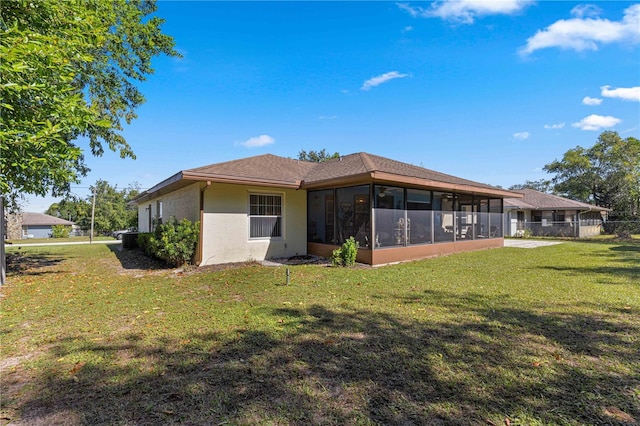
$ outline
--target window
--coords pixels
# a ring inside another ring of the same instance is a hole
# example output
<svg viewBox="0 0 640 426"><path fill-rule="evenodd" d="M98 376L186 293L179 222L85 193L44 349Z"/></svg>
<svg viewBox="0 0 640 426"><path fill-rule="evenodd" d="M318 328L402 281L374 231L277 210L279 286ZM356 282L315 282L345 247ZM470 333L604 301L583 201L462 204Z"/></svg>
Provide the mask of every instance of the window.
<svg viewBox="0 0 640 426"><path fill-rule="evenodd" d="M359 244L361 248L368 248L370 237L370 185L363 185L361 186L349 187L336 189L336 202L335 206L336 212L336 230L337 234L335 238L337 244L342 244L350 237L354 237Z"/></svg>
<svg viewBox="0 0 640 426"><path fill-rule="evenodd" d="M432 196L431 191L414 189L407 189L407 231L409 240L409 244L420 244L432 242L432 224L433 220L432 201Z"/></svg>
<svg viewBox="0 0 640 426"><path fill-rule="evenodd" d="M431 191L412 189L407 189L407 210L432 210L431 199Z"/></svg>
<svg viewBox="0 0 640 426"><path fill-rule="evenodd" d="M454 242L454 194L441 192L433 192L433 196L432 200L434 212L434 242Z"/></svg>
<svg viewBox="0 0 640 426"><path fill-rule="evenodd" d="M390 209L403 210L405 209L404 192L404 188L392 187L388 187L376 185L375 188L375 207L378 208Z"/></svg>
<svg viewBox="0 0 640 426"><path fill-rule="evenodd" d="M282 237L282 195L258 194L250 194L249 218L250 224L250 238L265 238Z"/></svg>
<svg viewBox="0 0 640 426"><path fill-rule="evenodd" d="M156 214L155 219L154 228L159 225L163 223L163 216L162 212L163 202L161 201L156 201Z"/></svg>
<svg viewBox="0 0 640 426"><path fill-rule="evenodd" d="M334 190L322 190L320 191L309 191L307 197L307 237L309 242L314 242L330 244L334 243L334 231L335 215Z"/></svg>

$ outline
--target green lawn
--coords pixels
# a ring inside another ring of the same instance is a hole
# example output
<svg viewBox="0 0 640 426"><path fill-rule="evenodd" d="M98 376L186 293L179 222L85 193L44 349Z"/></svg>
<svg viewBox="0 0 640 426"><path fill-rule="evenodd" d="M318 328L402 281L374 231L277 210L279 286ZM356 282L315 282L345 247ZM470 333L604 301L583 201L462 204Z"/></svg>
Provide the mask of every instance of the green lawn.
<svg viewBox="0 0 640 426"><path fill-rule="evenodd" d="M50 243L73 242L86 242L90 241L90 236L82 236L80 237L56 238L42 238L22 239L6 240L7 247L16 246L21 246L30 244L43 243ZM97 236L93 238L93 241L114 241L115 239L109 236Z"/></svg>
<svg viewBox="0 0 640 426"><path fill-rule="evenodd" d="M617 242L603 239L530 249L506 248L467 253L378 268L341 269L318 265L291 266L291 285L285 285L285 269L254 265L216 270L175 273L142 261L143 269L131 269L133 253L108 245L23 248L21 268L9 273L9 284L2 289L1 343L2 419L25 424L215 424L332 425L401 424L564 425L637 424L640 420L640 240Z"/></svg>

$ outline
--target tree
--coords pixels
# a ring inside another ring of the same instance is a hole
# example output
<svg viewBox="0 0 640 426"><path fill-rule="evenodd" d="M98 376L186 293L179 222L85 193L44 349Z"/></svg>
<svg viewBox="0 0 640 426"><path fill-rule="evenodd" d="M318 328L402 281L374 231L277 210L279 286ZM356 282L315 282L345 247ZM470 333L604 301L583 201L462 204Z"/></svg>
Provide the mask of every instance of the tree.
<svg viewBox="0 0 640 426"><path fill-rule="evenodd" d="M96 192L96 204L94 218L94 230L99 233L105 233L117 230L137 227L137 209L133 206L128 203L140 193L139 184L135 183L122 190L118 190L117 186L111 186L107 181L98 180L95 185L90 187L91 193ZM71 221L84 230L89 230L91 225L92 195L88 195L85 199L69 196L57 203L52 204L45 213Z"/></svg>
<svg viewBox="0 0 640 426"><path fill-rule="evenodd" d="M605 131L599 137L593 147L587 149L578 146L565 152L562 160L556 160L544 166L544 170L555 175L552 180L555 190L561 194L574 199L595 204L599 206L614 209L614 214L622 218L638 217L640 213L640 140L632 137L622 139L617 132Z"/></svg>
<svg viewBox="0 0 640 426"><path fill-rule="evenodd" d="M49 0L33 1L18 0L2 2L0 20L0 110L1 114L0 125L0 192L7 195L13 206L23 193L60 196L68 193L70 184L75 183L89 171L84 162L84 152L73 142L80 137L87 137L92 155L101 156L105 147L125 157L135 158L133 151L121 133L123 121L128 124L136 117L135 109L144 102L144 97L135 85L152 73L151 59L158 54L176 55L173 39L161 32L162 19L149 15L156 11L155 1L101 0L67 1Z"/></svg>
<svg viewBox="0 0 640 426"><path fill-rule="evenodd" d="M305 150L301 150L298 155L298 159L300 160L314 162L323 162L335 158L339 158L340 154L337 152L332 153L334 154L329 154L325 148L320 151L313 151L306 152Z"/></svg>
<svg viewBox="0 0 640 426"><path fill-rule="evenodd" d="M71 230L71 226L63 225L53 225L52 228L51 238L68 238L72 229Z"/></svg>
<svg viewBox="0 0 640 426"><path fill-rule="evenodd" d="M137 209L128 205L128 202L134 198L139 192L138 186L131 186L124 190L118 190L117 186L112 186L106 181L102 180L98 180L95 185L91 187L92 192L95 192L96 199L94 219L94 230L99 233L106 233L114 230L127 229L127 228L137 226Z"/></svg>
<svg viewBox="0 0 640 426"><path fill-rule="evenodd" d="M531 181L527 180L524 184L519 184L513 185L508 189L510 190L531 189L545 193L553 193L553 186L550 180L541 179L536 181Z"/></svg>
<svg viewBox="0 0 640 426"><path fill-rule="evenodd" d="M61 202L53 203L45 212L46 214L68 220L74 223L84 230L90 229L91 209L91 202L73 195L69 195L60 201Z"/></svg>

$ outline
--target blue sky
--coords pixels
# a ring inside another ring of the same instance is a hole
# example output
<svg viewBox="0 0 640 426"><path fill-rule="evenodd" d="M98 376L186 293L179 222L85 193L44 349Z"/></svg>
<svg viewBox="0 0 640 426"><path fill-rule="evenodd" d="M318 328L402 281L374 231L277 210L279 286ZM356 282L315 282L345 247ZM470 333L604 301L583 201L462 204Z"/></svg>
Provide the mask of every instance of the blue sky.
<svg viewBox="0 0 640 426"><path fill-rule="evenodd" d="M137 160L123 159L110 151L101 157L85 156L91 172L72 192L86 197L87 187L100 178L122 189L137 181L144 190L183 169L267 153L296 158L301 149L337 151L342 154L364 151L473 180L503 187L549 177L541 168L577 145L591 146L603 130L616 130L624 137L640 137L640 2L573 2L505 0L501 1L406 2L158 2L158 15L165 19L164 32L174 37L182 59L161 57L154 60L155 72L140 87L148 100L124 134L137 156ZM22 209L42 213L56 199L30 197Z"/></svg>

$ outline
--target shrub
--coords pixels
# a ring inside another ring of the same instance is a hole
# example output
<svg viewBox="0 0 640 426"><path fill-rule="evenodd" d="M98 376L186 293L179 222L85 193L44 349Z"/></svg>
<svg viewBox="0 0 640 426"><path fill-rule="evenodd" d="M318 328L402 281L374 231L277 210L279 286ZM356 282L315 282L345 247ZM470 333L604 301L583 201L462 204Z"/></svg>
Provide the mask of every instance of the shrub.
<svg viewBox="0 0 640 426"><path fill-rule="evenodd" d="M149 250L151 255L163 260L172 266L180 266L190 263L195 253L199 232L199 222L193 223L185 218L179 222L175 217L172 217L165 223L157 225L154 232L150 235L148 244ZM143 247L147 243L143 240Z"/></svg>
<svg viewBox="0 0 640 426"><path fill-rule="evenodd" d="M150 233L139 233L137 239L138 247L142 249L147 255L152 256L153 256L153 254L151 248L151 242L150 244L152 234Z"/></svg>
<svg viewBox="0 0 640 426"><path fill-rule="evenodd" d="M349 267L354 265L355 263L359 246L358 242L352 237L349 237L343 244L340 248L335 249L332 253L332 258L331 258L333 266L342 266Z"/></svg>
<svg viewBox="0 0 640 426"><path fill-rule="evenodd" d="M71 227L66 225L53 225L52 228L52 235L51 233L52 238L68 238L70 234L71 230Z"/></svg>

